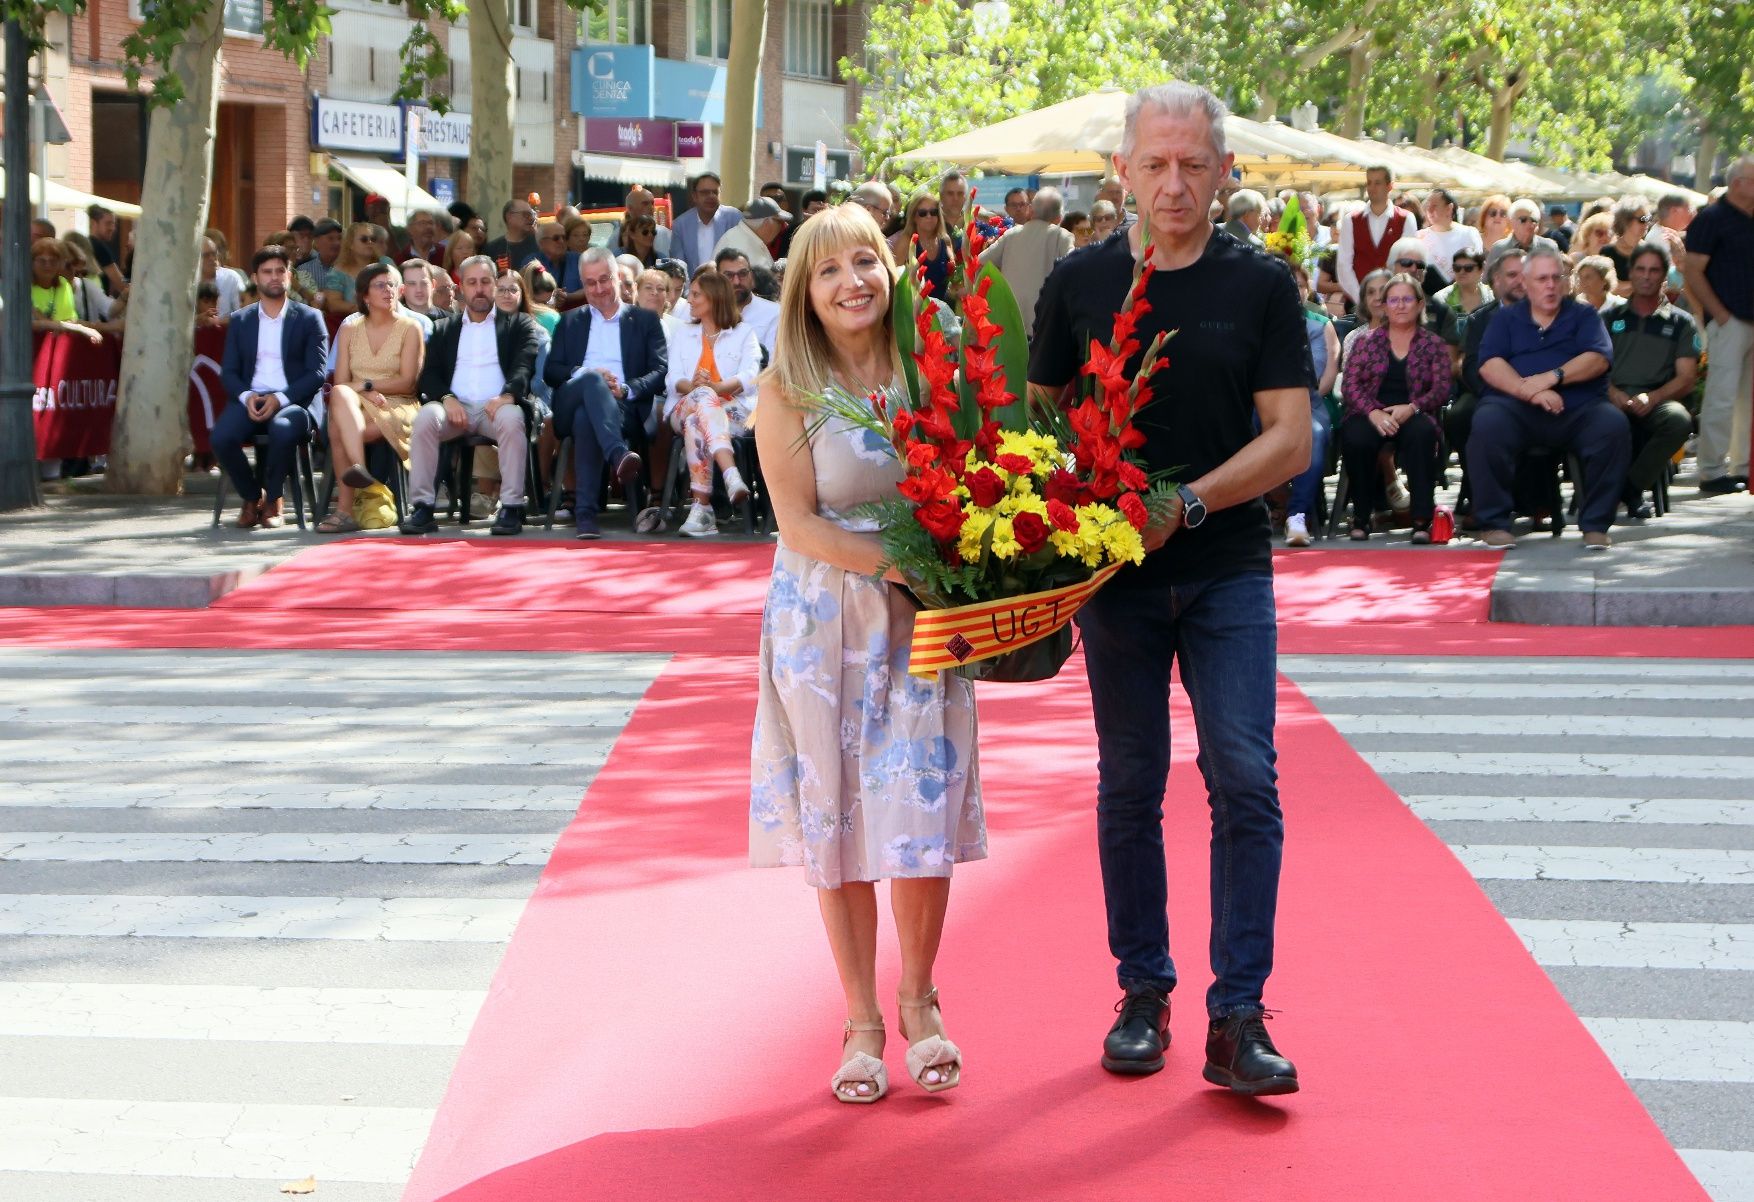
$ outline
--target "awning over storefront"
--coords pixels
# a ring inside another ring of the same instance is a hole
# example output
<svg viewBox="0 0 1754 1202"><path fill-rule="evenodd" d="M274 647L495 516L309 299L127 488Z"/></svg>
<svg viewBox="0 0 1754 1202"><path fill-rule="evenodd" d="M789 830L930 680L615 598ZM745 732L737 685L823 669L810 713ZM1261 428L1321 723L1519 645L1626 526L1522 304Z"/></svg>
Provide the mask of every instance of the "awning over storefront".
<svg viewBox="0 0 1754 1202"><path fill-rule="evenodd" d="M121 217L136 219L141 215L141 209L138 205L102 197L80 191L51 179L47 183L47 204L50 208L83 210L95 203L109 209ZM36 174L30 174L30 200L33 205L41 202L43 182ZM5 173L0 170L0 199L5 195Z"/></svg>
<svg viewBox="0 0 1754 1202"><path fill-rule="evenodd" d="M576 150L573 155L573 166L587 178L632 186L637 184L676 188L687 187L688 171L680 162L666 160L591 154Z"/></svg>
<svg viewBox="0 0 1754 1202"><path fill-rule="evenodd" d="M331 153L329 157L332 166L357 186L385 197L391 205L391 222L405 225L409 211L421 209L442 213L446 205L420 187L408 187L403 169L383 160L365 156Z"/></svg>

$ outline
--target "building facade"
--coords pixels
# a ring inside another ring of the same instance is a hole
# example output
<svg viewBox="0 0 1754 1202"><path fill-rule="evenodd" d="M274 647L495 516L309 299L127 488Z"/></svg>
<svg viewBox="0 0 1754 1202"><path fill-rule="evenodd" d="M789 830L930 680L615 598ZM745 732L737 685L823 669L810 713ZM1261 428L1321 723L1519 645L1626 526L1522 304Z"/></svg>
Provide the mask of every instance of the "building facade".
<svg viewBox="0 0 1754 1202"><path fill-rule="evenodd" d="M449 113L394 103L410 19L395 0L331 0L333 32L302 71L261 40L264 0L225 0L227 34L222 52L210 224L227 235L235 258L297 214L354 219L368 191L391 195L397 210L462 197L473 130L468 26L430 26L451 60L450 74L433 89L449 93ZM577 12L561 0L506 0L510 7L514 90L514 195L538 195L540 207L615 204L637 182L685 202L684 181L720 164L732 0L604 0L600 11ZM849 176L855 166L845 133L860 99L839 74L838 62L862 46L864 5L821 0L771 0L758 99L756 183L780 180L797 191L812 185L820 145L829 180ZM46 149L47 177L82 193L139 204L148 135L147 106L123 81L121 41L138 25L139 0L91 0L86 15L48 20L49 49L39 60L44 81L69 130L70 141ZM84 214L69 205L49 212L60 228L84 229ZM413 138L412 171L405 152Z"/></svg>

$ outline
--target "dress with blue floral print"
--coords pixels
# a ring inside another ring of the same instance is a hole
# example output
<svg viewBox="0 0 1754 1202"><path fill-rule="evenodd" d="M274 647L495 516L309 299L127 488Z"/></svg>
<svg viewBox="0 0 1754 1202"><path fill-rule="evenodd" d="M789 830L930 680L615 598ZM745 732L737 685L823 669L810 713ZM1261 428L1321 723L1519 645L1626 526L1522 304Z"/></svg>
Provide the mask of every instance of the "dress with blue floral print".
<svg viewBox="0 0 1754 1202"><path fill-rule="evenodd" d="M970 681L948 673L916 678L906 671L915 609L904 594L885 583L810 559L781 544L777 550L762 622L759 697L753 742L750 841L752 865L803 865L809 884L823 888L884 878L950 876L954 863L986 857L986 836L978 776L974 696ZM875 434L830 422L810 436L820 514L846 529L870 531L871 523L852 514L860 505L889 496L902 477L900 465Z"/></svg>

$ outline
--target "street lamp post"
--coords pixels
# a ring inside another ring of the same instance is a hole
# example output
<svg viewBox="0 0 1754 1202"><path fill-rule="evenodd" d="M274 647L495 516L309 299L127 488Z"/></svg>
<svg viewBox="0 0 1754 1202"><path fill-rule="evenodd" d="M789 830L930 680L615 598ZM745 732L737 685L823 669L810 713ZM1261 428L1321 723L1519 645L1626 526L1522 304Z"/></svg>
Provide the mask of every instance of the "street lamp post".
<svg viewBox="0 0 1754 1202"><path fill-rule="evenodd" d="M0 327L0 512L41 505L36 466L36 447L32 402L34 394L31 320L29 229L30 215L30 119L29 38L17 20L5 21L5 71L4 162L7 202L0 231L0 297L5 305Z"/></svg>

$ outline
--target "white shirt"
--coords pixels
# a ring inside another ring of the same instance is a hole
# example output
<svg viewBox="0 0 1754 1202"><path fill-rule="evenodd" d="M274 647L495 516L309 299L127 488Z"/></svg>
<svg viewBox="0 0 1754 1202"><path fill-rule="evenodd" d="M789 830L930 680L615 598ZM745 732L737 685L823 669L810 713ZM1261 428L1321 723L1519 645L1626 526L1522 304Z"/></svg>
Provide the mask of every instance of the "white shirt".
<svg viewBox="0 0 1754 1202"><path fill-rule="evenodd" d="M744 391L734 399L750 412L754 411L758 397L757 378L760 367L760 350L753 328L745 321L719 332L713 344L715 364L720 381L739 380ZM703 352L704 326L691 320L678 323L668 345L668 363L662 412L666 419L683 399L676 391L677 384L692 378L698 369Z"/></svg>
<svg viewBox="0 0 1754 1202"><path fill-rule="evenodd" d="M265 308L258 306L258 338L254 371L250 391L251 395L275 395L282 406L290 404L285 393L288 383L283 354L284 326L289 304L283 301L279 314L271 317Z"/></svg>
<svg viewBox="0 0 1754 1202"><path fill-rule="evenodd" d="M716 210L713 219L700 219L695 232L697 265L710 265L713 261L714 250L719 237L716 227ZM696 217L700 218L697 210Z"/></svg>
<svg viewBox="0 0 1754 1202"><path fill-rule="evenodd" d="M479 321L465 319L460 332L456 364L452 380L451 393L466 406L482 407L504 391L505 380L498 356L495 318L491 315Z"/></svg>
<svg viewBox="0 0 1754 1202"><path fill-rule="evenodd" d="M1479 231L1474 227L1454 223L1449 230L1440 232L1430 227L1419 230L1416 236L1427 246L1428 262L1438 270L1449 283L1454 281L1453 257L1457 253L1468 250L1479 256L1483 251Z"/></svg>
<svg viewBox="0 0 1754 1202"><path fill-rule="evenodd" d="M1358 209L1342 215L1338 223L1337 271L1339 283L1346 295L1354 301L1358 299L1359 281L1353 266L1353 217ZM1412 213L1398 209L1391 204L1380 215L1372 211L1366 205L1364 209L1369 232L1373 240L1379 241L1383 238L1392 217L1396 212L1402 212L1406 221L1401 237L1411 237L1417 235L1419 228L1418 220Z"/></svg>
<svg viewBox="0 0 1754 1202"><path fill-rule="evenodd" d="M607 318L593 305L589 306L590 334L584 361L571 377L575 379L591 371L609 372L622 387L626 387L621 341L621 319L630 306L622 302L617 308L613 316Z"/></svg>
<svg viewBox="0 0 1754 1202"><path fill-rule="evenodd" d="M227 267L218 267L215 272L214 282L219 292L217 312L220 317L228 317L243 306L243 297L246 281L241 272Z"/></svg>
<svg viewBox="0 0 1754 1202"><path fill-rule="evenodd" d="M769 363L774 359L774 345L780 318L780 308L778 304L758 296L752 296L750 301L742 307L742 320L754 328L759 344L767 352Z"/></svg>

